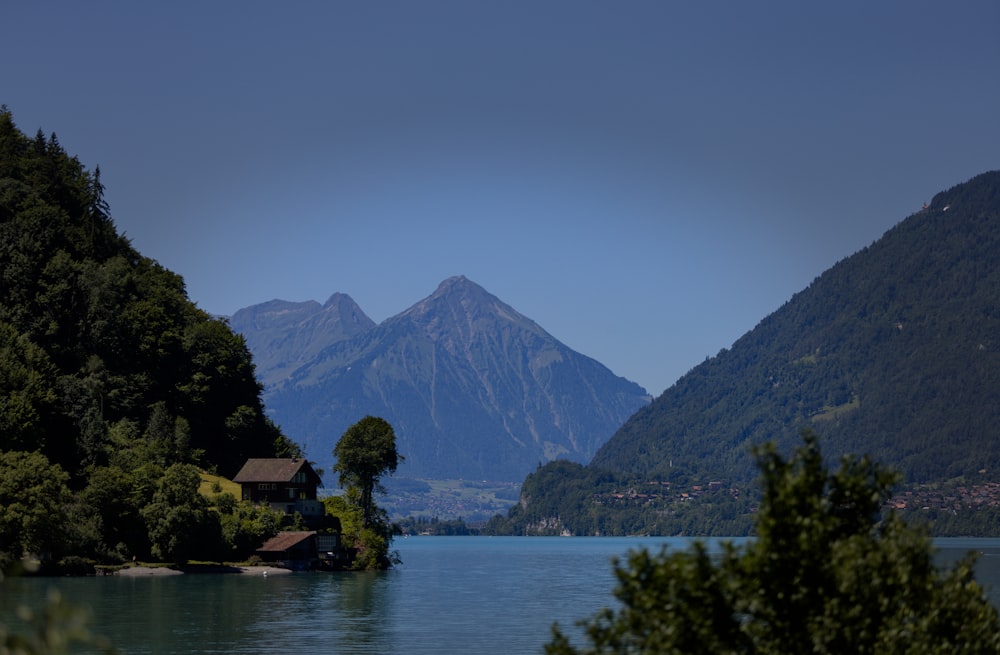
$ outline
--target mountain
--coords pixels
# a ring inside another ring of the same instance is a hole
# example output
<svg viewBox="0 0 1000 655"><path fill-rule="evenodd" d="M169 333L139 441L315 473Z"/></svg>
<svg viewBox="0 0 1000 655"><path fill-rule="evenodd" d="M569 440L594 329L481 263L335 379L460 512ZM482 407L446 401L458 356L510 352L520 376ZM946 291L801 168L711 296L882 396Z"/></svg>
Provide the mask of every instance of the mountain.
<svg viewBox="0 0 1000 655"><path fill-rule="evenodd" d="M936 195L930 204L896 225L870 246L834 265L728 348L697 366L621 426L587 466L556 461L540 468L523 482L520 503L493 523L494 531L511 533L569 531L576 534L743 534L749 527L755 501L752 486L758 475L751 448L771 440L784 453L801 444L799 432L806 427L817 434L825 456L835 459L847 454L866 454L901 473L903 496L893 504L917 520L932 522L937 534L996 534L1000 481L1000 172L988 172Z"/></svg>
<svg viewBox="0 0 1000 655"><path fill-rule="evenodd" d="M285 379L296 369L308 363L330 344L351 338L372 328L376 325L347 294L334 293L323 306L314 301L296 303L279 300L274 300L237 311L230 320L231 327L246 338L248 347L255 356L258 377L267 387L271 387Z"/></svg>
<svg viewBox="0 0 1000 655"><path fill-rule="evenodd" d="M682 471L699 477L744 483L756 476L748 446L772 439L787 448L797 441L797 431L808 425L821 435L827 454L867 453L901 471L909 482L932 482L959 477L1000 479L1000 172L990 172L936 195L928 206L900 223L870 246L838 263L726 350L691 371L623 425L592 459L593 466L639 475L668 477Z"/></svg>
<svg viewBox="0 0 1000 655"><path fill-rule="evenodd" d="M529 319L461 275L444 280L433 294L401 313L367 329L359 318L356 333L343 339L337 330L323 331L316 326L342 325L342 321L315 321L315 305L274 302L238 312L232 325L244 333L256 359L262 362L304 362L289 374L290 364L270 365L269 376L284 378L269 385L264 395L268 408L285 432L306 445L307 454L323 465L330 463L333 446L349 425L369 414L385 418L395 427L398 450L407 458L396 475L407 477L519 480L540 464L557 457L586 462L625 419L650 400L644 388L614 374L598 362L568 348ZM273 358L267 343L283 352ZM349 315L363 316L358 309Z"/></svg>

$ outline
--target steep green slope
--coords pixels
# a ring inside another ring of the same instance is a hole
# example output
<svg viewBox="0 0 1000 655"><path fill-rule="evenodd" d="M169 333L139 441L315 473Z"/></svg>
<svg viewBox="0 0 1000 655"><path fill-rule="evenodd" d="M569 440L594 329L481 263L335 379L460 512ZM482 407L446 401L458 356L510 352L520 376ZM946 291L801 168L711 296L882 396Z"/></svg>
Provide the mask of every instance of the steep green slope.
<svg viewBox="0 0 1000 655"><path fill-rule="evenodd" d="M89 466L106 464L112 451L137 440L150 445L162 467L178 461L199 463L231 477L248 456L267 456L294 448L265 416L250 354L242 338L195 306L187 297L182 278L140 254L117 232L108 212L98 171L90 172L62 149L54 135L28 138L17 130L10 112L4 107L0 112L0 451L38 451L65 469L79 485Z"/></svg>
<svg viewBox="0 0 1000 655"><path fill-rule="evenodd" d="M865 453L900 471L909 486L966 484L966 490L933 491L943 497L978 496L983 508L1000 501L991 490L1000 479L1000 172L989 172L937 195L927 207L900 223L869 247L841 261L732 345L690 371L652 403L636 412L597 453L587 468L544 466L524 482L522 503L497 531L541 531L554 516L572 532L719 532L753 507L745 489L755 481L751 447L772 439L787 452L805 427L818 433L828 457ZM968 520L958 530L968 532Z"/></svg>
<svg viewBox="0 0 1000 655"><path fill-rule="evenodd" d="M593 466L645 476L669 477L674 470L686 471L701 477L745 483L753 478L748 446L772 439L790 445L801 426L811 425L822 435L827 453L866 452L898 468L910 481L931 481L963 475L1000 475L1000 292L1000 173L993 171L937 195L926 209L904 220L873 245L835 265L725 351L692 370L651 404L632 417L595 456Z"/></svg>

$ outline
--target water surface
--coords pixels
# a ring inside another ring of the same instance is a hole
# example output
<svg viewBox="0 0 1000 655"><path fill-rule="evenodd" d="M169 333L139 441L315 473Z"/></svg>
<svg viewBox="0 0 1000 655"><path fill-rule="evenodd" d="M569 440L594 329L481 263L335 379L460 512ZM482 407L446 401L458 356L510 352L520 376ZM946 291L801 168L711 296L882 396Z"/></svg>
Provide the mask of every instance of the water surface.
<svg viewBox="0 0 1000 655"><path fill-rule="evenodd" d="M480 655L541 652L554 621L574 633L574 623L615 602L611 594L614 583L610 560L640 546L686 548L690 541L679 538L566 538L412 537L395 543L405 563L394 571L371 573L299 573L287 575L208 575L42 579L22 580L20 595L38 601L53 584L74 601L92 607L94 631L109 637L125 654L194 653L286 654L290 653L473 653ZM977 575L987 586L1000 587L1000 540L939 540L943 558L952 559L969 550L982 552ZM996 589L991 589L991 599L1000 605Z"/></svg>

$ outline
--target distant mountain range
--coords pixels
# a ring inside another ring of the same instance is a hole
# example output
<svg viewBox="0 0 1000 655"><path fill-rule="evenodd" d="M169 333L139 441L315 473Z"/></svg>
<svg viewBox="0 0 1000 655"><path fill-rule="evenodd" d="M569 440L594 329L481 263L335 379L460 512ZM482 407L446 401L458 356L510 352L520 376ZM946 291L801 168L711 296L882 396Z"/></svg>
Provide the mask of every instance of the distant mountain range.
<svg viewBox="0 0 1000 655"><path fill-rule="evenodd" d="M367 414L384 417L395 427L398 449L407 458L397 477L452 478L519 481L538 466L557 457L585 463L620 425L651 399L641 386L616 375L598 362L566 347L541 327L462 275L444 280L432 295L376 326L347 294L334 294L325 305L277 300L243 309L231 316L231 327L245 336L265 387L264 400L272 416L287 435L305 445L309 457L328 467L333 447L346 428Z"/></svg>
<svg viewBox="0 0 1000 655"><path fill-rule="evenodd" d="M273 388L286 380L298 369L311 363L327 347L365 332L377 326L347 294L334 293L323 306L316 301L294 302L275 300L239 310L230 321L232 327L244 336L254 357L258 377L267 388Z"/></svg>

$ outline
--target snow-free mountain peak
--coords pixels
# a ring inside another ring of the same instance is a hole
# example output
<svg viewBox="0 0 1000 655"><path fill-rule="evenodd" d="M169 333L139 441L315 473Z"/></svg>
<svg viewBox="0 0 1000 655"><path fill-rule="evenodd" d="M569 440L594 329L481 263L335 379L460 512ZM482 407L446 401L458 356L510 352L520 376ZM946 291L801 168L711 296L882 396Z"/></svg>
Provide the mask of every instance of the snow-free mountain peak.
<svg viewBox="0 0 1000 655"><path fill-rule="evenodd" d="M230 320L232 328L246 337L248 347L254 355L258 376L266 386L272 386L287 378L296 369L306 363L331 344L348 339L375 327L375 323L361 309L351 297L343 293L334 293L323 306L316 301L294 302L274 300L237 311Z"/></svg>
<svg viewBox="0 0 1000 655"><path fill-rule="evenodd" d="M559 457L586 462L625 419L650 400L643 387L615 375L597 361L573 351L511 307L462 275L445 279L432 294L378 325L308 353L284 352L283 359L297 363L293 370L265 391L266 404L288 436L306 445L308 457L328 467L334 443L351 424L369 414L387 419L395 428L400 452L407 458L397 475L412 477L483 479L517 481L540 463ZM271 344L308 344L291 324L283 323L284 335L272 334ZM248 343L264 343L248 336ZM269 353L254 353L267 360Z"/></svg>

